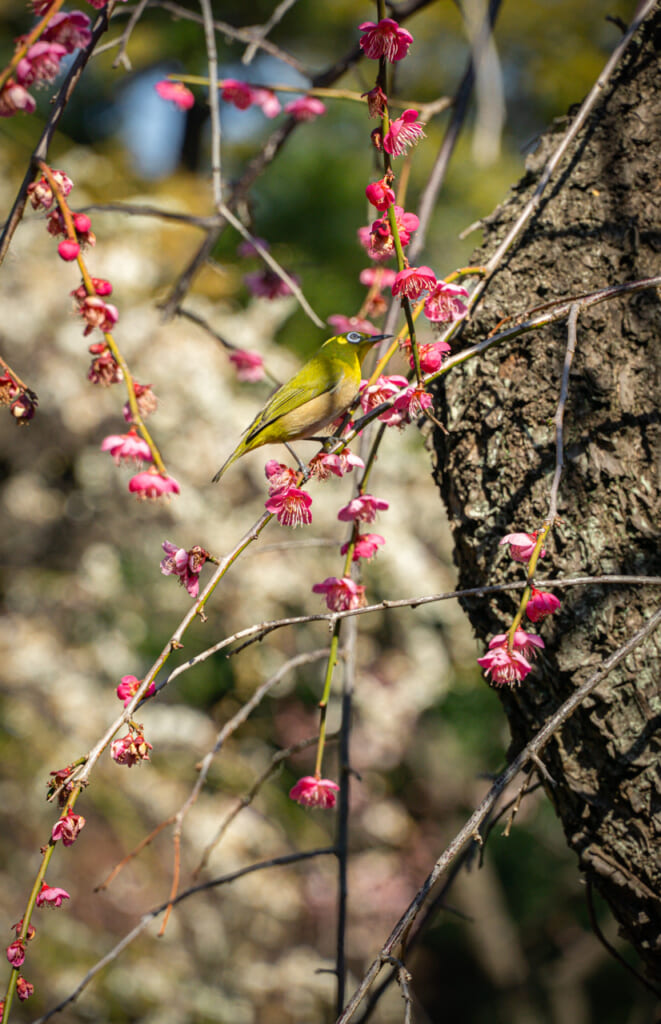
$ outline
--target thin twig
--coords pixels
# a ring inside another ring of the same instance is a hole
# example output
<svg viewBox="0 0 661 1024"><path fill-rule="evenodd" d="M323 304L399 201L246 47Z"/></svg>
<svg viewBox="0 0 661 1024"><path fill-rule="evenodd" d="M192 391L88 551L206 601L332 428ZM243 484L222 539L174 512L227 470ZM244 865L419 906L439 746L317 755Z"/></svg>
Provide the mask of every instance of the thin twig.
<svg viewBox="0 0 661 1024"><path fill-rule="evenodd" d="M261 26L254 26L252 29L253 39L248 46L241 59L243 65L249 65L253 60L255 53L261 42L263 42L273 27L278 24L297 0L281 0L281 2L274 10L268 21Z"/></svg>
<svg viewBox="0 0 661 1024"><path fill-rule="evenodd" d="M341 1012L344 1005L346 988L346 932L348 899L349 811L351 776L350 739L353 696L355 682L357 629L356 620L350 620L346 625L343 635L345 661L342 682L341 713L339 736L339 790L336 835L337 863L337 923L336 946L336 974L337 982L336 995L337 1013Z"/></svg>
<svg viewBox="0 0 661 1024"><path fill-rule="evenodd" d="M409 258L411 265L415 265L417 256L424 248L428 226L453 153L466 117L470 98L474 87L476 67L479 59L488 47L502 0L491 0L481 28L474 41L466 69L454 97L452 115L446 130L430 175L421 197L418 210L419 226L409 247Z"/></svg>
<svg viewBox="0 0 661 1024"><path fill-rule="evenodd" d="M544 725L495 781L478 807L436 862L431 872L409 906L395 926L377 956L373 961L343 1012L337 1019L336 1024L348 1024L377 975L417 916L434 884L469 841L478 834L479 827L507 785L530 761L532 754L538 754L547 742L605 677L661 624L661 608L624 644L604 661L601 668L591 675L553 714Z"/></svg>
<svg viewBox="0 0 661 1024"><path fill-rule="evenodd" d="M218 89L218 63L212 10L210 0L199 0L203 19L206 50L209 75L209 104L211 124L211 163L212 181L215 209L220 212L223 201L222 168L221 155L221 128Z"/></svg>
<svg viewBox="0 0 661 1024"><path fill-rule="evenodd" d="M149 0L139 0L135 8L132 12L129 20L118 42L120 49L114 60L112 65L113 69L119 68L120 63L128 72L132 71L132 65L127 53L127 47L133 31L136 26L149 2Z"/></svg>
<svg viewBox="0 0 661 1024"><path fill-rule="evenodd" d="M32 1024L42 1024L76 1000L92 979L105 967L112 962L147 928L150 923L164 913L170 905L169 900L143 915L139 923L102 958L88 971L79 984L67 997L36 1020ZM335 854L334 847L324 847L317 849L284 855L259 862L189 888L178 895L172 905L176 905L197 893L230 883L247 875L273 867L284 866L317 857Z"/></svg>

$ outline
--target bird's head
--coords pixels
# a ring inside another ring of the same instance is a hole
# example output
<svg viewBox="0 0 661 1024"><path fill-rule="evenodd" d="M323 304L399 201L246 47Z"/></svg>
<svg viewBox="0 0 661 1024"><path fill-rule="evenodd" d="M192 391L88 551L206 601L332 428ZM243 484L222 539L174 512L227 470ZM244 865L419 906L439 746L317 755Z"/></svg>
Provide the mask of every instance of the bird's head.
<svg viewBox="0 0 661 1024"><path fill-rule="evenodd" d="M375 343L392 337L392 335L380 334L382 335L372 335L356 331L351 331L345 334L336 336L327 340L323 347L333 348L337 353L344 353L355 352L361 362L367 353Z"/></svg>

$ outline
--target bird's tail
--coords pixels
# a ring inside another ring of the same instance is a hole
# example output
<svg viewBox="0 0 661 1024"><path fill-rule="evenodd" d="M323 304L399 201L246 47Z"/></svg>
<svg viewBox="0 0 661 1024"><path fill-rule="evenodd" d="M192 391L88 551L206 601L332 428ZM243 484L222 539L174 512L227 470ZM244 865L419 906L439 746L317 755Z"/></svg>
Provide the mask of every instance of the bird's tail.
<svg viewBox="0 0 661 1024"><path fill-rule="evenodd" d="M212 482L218 482L229 467L243 453L244 449L243 444L240 444L228 458L217 472L212 479Z"/></svg>

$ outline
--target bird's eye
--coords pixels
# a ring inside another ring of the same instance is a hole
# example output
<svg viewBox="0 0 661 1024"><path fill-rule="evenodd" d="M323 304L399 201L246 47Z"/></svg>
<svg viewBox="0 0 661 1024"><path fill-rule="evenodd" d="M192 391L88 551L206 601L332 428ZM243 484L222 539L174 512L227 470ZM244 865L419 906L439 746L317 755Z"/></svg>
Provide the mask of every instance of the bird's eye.
<svg viewBox="0 0 661 1024"><path fill-rule="evenodd" d="M346 339L349 343L356 344L362 342L362 335L357 332L351 332L346 335Z"/></svg>

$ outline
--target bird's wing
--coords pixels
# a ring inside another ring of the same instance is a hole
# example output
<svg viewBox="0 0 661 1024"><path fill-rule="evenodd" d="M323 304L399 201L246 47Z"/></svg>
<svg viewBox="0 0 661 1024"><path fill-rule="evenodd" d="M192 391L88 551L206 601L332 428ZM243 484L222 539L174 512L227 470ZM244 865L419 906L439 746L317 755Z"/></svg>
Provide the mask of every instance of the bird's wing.
<svg viewBox="0 0 661 1024"><path fill-rule="evenodd" d="M285 414L301 407L316 398L335 390L343 382L339 381L328 380L325 385L318 380L309 382L302 380L297 380L297 374L287 384L278 389L267 403L265 407L248 429L245 440L247 444L254 440L261 432Z"/></svg>

